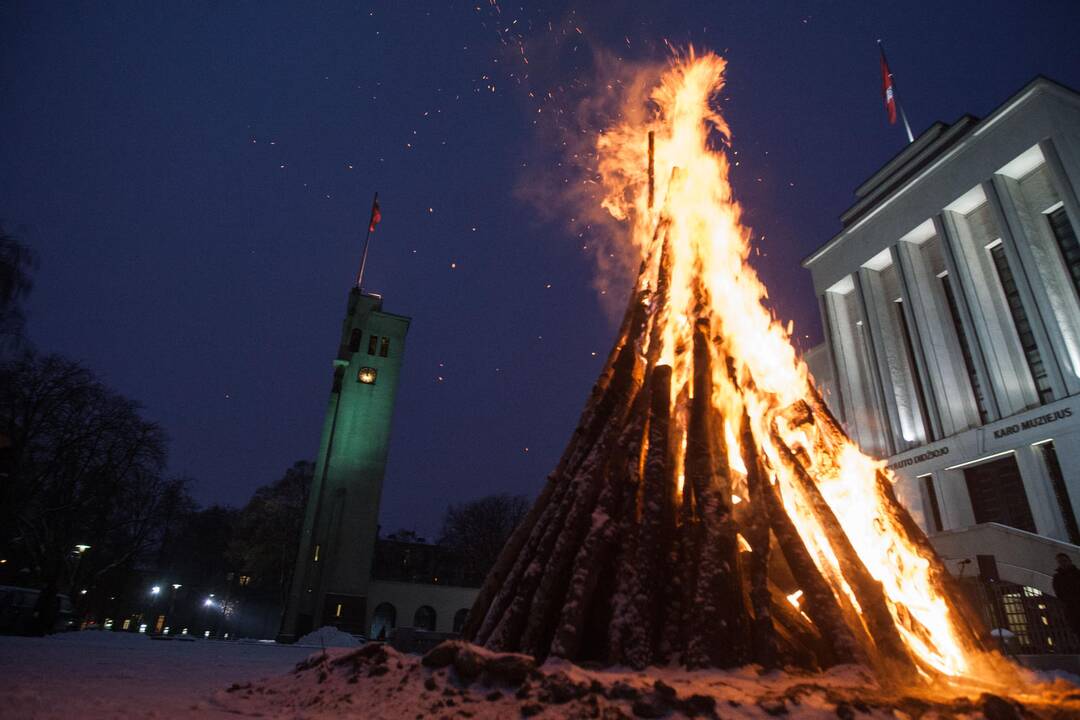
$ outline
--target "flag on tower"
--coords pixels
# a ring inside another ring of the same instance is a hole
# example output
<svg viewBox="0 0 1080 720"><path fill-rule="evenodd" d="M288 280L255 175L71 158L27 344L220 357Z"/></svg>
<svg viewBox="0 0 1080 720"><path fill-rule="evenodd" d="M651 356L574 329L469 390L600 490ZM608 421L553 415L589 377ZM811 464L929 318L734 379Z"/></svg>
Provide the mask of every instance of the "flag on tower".
<svg viewBox="0 0 1080 720"><path fill-rule="evenodd" d="M895 124L897 119L897 108L895 96L895 92L891 73L889 70L883 47L879 44L880 56L880 63L882 75L882 91L889 119L890 124Z"/></svg>
<svg viewBox="0 0 1080 720"><path fill-rule="evenodd" d="M369 225L369 232L373 232L378 224L381 220L381 213L379 204L376 196L373 203Z"/></svg>

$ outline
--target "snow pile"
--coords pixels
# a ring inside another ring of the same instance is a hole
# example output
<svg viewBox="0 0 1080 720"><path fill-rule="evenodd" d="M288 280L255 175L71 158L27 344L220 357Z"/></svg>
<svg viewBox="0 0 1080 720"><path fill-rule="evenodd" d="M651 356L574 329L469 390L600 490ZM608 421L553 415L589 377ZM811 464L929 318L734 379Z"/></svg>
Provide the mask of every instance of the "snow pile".
<svg viewBox="0 0 1080 720"><path fill-rule="evenodd" d="M845 665L822 673L762 672L752 666L730 671L692 671L654 668L644 671L587 669L561 660L538 666L526 655L493 653L460 641L447 641L421 658L400 653L383 643L371 643L352 651L336 650L311 656L288 675L267 681L237 684L214 696L214 704L224 711L252 716L307 719L360 718L375 720L428 717L491 719L530 717L622 719L688 717L713 718L766 718L785 715L848 720L856 718L957 717L1008 719L1065 717L1080 711L1080 696L1072 685L1055 686L1042 704L1028 704L976 691L969 697L941 700L894 694L880 688L865 669Z"/></svg>
<svg viewBox="0 0 1080 720"><path fill-rule="evenodd" d="M299 646L305 646L327 648L352 648L359 647L362 643L353 636L343 632L335 627L329 626L323 626L317 630L313 631L302 637L295 644Z"/></svg>

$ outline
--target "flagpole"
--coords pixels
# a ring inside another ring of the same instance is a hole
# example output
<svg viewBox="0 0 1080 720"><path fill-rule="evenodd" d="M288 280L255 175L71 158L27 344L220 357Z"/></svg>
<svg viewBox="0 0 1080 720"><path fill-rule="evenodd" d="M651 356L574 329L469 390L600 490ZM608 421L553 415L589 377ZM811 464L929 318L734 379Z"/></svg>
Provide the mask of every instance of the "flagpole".
<svg viewBox="0 0 1080 720"><path fill-rule="evenodd" d="M897 105L909 140L909 144L914 142L914 137L907 118L902 105L898 100Z"/></svg>
<svg viewBox="0 0 1080 720"><path fill-rule="evenodd" d="M356 281L356 286L362 293L362 281L366 264L372 231L372 220L370 219L365 239L360 266ZM374 194L372 206L372 213L374 210L378 196L377 190Z"/></svg>

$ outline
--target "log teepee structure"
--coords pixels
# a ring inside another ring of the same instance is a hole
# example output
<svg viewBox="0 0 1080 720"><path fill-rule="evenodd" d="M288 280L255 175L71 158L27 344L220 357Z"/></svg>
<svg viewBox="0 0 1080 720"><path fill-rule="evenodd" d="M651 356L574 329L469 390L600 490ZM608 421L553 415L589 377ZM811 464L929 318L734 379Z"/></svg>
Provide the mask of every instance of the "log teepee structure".
<svg viewBox="0 0 1080 720"><path fill-rule="evenodd" d="M973 622L926 538L894 493L892 479L879 463L861 454L823 403L782 329L763 306L764 288L746 261L750 247L728 184L727 156L713 147L725 126L711 105L724 70L720 57L690 55L669 66L652 93L649 119L610 129L598 141L599 170L610 193L604 205L628 222L642 261L617 338L564 453L528 515L510 539L480 592L463 631L468 640L498 650L638 667L675 662L691 667L798 664L807 668L861 661L889 679L970 675L984 658Z"/></svg>

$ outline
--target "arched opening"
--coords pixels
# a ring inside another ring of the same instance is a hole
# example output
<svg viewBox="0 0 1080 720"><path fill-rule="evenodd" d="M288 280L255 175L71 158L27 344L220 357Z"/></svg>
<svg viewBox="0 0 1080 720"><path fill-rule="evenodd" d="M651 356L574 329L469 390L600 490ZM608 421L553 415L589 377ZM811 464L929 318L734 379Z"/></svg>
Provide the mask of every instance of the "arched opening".
<svg viewBox="0 0 1080 720"><path fill-rule="evenodd" d="M425 605L418 608L414 616L414 628L430 631L435 631L436 627L436 621L437 617L436 612L431 606Z"/></svg>
<svg viewBox="0 0 1080 720"><path fill-rule="evenodd" d="M461 608L455 614L453 620L453 632L461 634L468 615L468 608Z"/></svg>
<svg viewBox="0 0 1080 720"><path fill-rule="evenodd" d="M391 603L383 602L378 605L373 612L370 638L374 640L387 640L396 626L396 609Z"/></svg>

